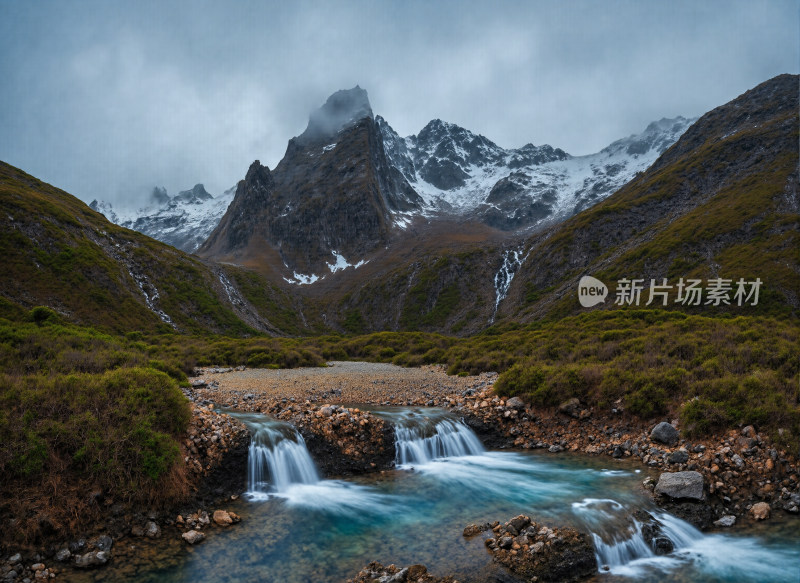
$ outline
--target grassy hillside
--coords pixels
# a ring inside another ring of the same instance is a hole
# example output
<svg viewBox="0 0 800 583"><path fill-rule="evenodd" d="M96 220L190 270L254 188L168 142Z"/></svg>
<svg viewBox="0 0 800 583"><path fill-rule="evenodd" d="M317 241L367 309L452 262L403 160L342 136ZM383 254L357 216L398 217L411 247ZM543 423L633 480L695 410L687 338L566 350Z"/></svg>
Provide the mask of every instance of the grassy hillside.
<svg viewBox="0 0 800 583"><path fill-rule="evenodd" d="M530 242L532 260L518 272L502 314L525 321L546 315L557 316L581 311L576 294L578 278L589 273L613 288L620 278L661 281L664 277L674 285L679 278L763 280L759 305L739 308L702 306L686 310L697 313L773 314L796 318L800 309L800 189L798 178L798 76L784 75L768 81L699 119L648 171L605 200ZM672 291L670 309L685 309L674 302Z"/></svg>
<svg viewBox="0 0 800 583"><path fill-rule="evenodd" d="M238 336L280 331L270 320L272 315L290 331L297 331L297 321L286 321L281 313L292 300L262 282L260 296L272 289L272 304L252 305L245 295L233 299L215 269L196 258L135 232L114 225L73 196L38 180L7 164L0 162L0 248L4 261L0 290L2 309L9 317L37 306L48 306L71 321L117 332L137 330L150 332L221 333ZM226 267L228 281L244 277L234 267Z"/></svg>

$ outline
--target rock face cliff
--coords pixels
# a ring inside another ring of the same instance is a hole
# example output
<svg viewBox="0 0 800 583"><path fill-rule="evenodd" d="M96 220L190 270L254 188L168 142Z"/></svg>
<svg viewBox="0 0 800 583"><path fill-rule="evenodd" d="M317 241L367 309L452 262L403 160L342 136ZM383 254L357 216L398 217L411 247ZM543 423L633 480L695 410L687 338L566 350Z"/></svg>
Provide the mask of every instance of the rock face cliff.
<svg viewBox="0 0 800 583"><path fill-rule="evenodd" d="M257 161L250 166L244 181L239 183L234 199L219 225L198 252L202 256L246 262L253 260L266 249L275 252L296 281L306 283L334 270L342 263L356 264L389 240L394 214L420 209L422 201L399 172L395 171L387 161L382 137L372 113L365 90L357 87L348 91L338 91L311 117L307 129L299 136L290 140L283 159L272 172Z"/></svg>
<svg viewBox="0 0 800 583"><path fill-rule="evenodd" d="M272 171L256 163L249 170L243 183L214 198L200 184L171 198L163 188L156 188L147 206L134 213L113 209L107 202L95 201L93 207L114 222L204 257L264 266L293 284L311 284L350 266L362 265L373 259L376 251L408 238L402 232L416 225L434 222L481 223L502 235L541 230L601 201L651 164L692 122L681 117L653 122L642 133L618 140L596 154L576 157L547 144L536 146L530 143L516 149L504 149L487 138L456 125L435 118L417 134L401 138L381 116L374 116L366 91L357 87L333 93L323 106L311 114L306 131L289 141L284 158Z"/></svg>

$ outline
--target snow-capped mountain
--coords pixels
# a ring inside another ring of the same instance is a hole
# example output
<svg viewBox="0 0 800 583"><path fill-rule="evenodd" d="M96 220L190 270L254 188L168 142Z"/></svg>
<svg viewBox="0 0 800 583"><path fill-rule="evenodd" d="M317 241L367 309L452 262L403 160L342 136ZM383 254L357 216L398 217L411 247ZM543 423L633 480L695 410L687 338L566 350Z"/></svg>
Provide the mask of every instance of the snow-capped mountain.
<svg viewBox="0 0 800 583"><path fill-rule="evenodd" d="M393 230L404 230L420 216L428 221L450 217L483 223L500 231L529 231L563 220L609 196L649 166L695 121L680 117L653 122L641 133L618 140L594 155L572 156L560 148L529 143L517 149L504 149L487 138L436 118L415 135L400 137L382 117L373 114L366 91L357 87L332 94L323 106L311 114L305 132L289 141L285 156L272 171L258 164L252 166L235 210L224 226L220 223L238 191L235 187L214 198L200 184L171 198L164 189L154 189L149 205L135 213L124 213L96 200L92 206L111 220L187 251L214 257L239 257L255 232L259 241L268 241L290 274L314 273L311 269L322 269L334 254L343 253L355 263L368 259L369 253L390 243Z"/></svg>
<svg viewBox="0 0 800 583"><path fill-rule="evenodd" d="M121 226L137 231L187 252L194 252L205 241L216 226L235 195L236 186L215 197L208 193L202 184L197 184L191 189L180 192L171 198L163 187L155 187L151 195L148 205L134 212L115 210L109 202L93 200L89 207L103 214L111 221Z"/></svg>
<svg viewBox="0 0 800 583"><path fill-rule="evenodd" d="M429 123L418 135L400 138L384 120L378 116L376 120L381 131L388 159L399 170L424 201L426 211L472 216L498 229L514 230L562 220L610 195L654 162L694 121L681 117L653 122L641 133L616 141L596 154L575 157L549 145L535 146L529 143L518 149L505 150L487 138L455 125L436 120Z"/></svg>

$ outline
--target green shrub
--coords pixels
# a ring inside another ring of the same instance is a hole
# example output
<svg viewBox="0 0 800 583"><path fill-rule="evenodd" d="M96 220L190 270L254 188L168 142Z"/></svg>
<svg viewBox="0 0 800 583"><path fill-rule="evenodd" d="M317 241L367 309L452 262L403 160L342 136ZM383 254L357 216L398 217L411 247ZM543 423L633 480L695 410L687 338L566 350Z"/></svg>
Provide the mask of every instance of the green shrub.
<svg viewBox="0 0 800 583"><path fill-rule="evenodd" d="M50 308L45 306L37 306L30 311L29 316L30 321L34 322L37 326L41 326L45 324L57 324L61 322L61 318L57 312Z"/></svg>

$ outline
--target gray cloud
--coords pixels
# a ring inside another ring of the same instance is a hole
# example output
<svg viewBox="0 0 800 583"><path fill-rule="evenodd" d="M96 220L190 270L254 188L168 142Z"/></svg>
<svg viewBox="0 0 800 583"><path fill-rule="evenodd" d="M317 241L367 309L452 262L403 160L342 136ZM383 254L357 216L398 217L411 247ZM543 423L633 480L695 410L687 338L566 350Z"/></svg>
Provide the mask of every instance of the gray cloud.
<svg viewBox="0 0 800 583"><path fill-rule="evenodd" d="M412 134L437 117L483 134L504 147L549 143L574 154L591 153L661 117L700 115L776 74L800 70L797 2L523 2L238 2L229 7L215 2L34 2L6 0L0 7L0 158L85 199L104 198L118 205L133 205L155 185L164 185L171 194L202 181L213 195L235 184L256 157L272 167L281 159L288 139L304 131L309 113L335 91L358 84L368 90L372 107L402 135Z"/></svg>

